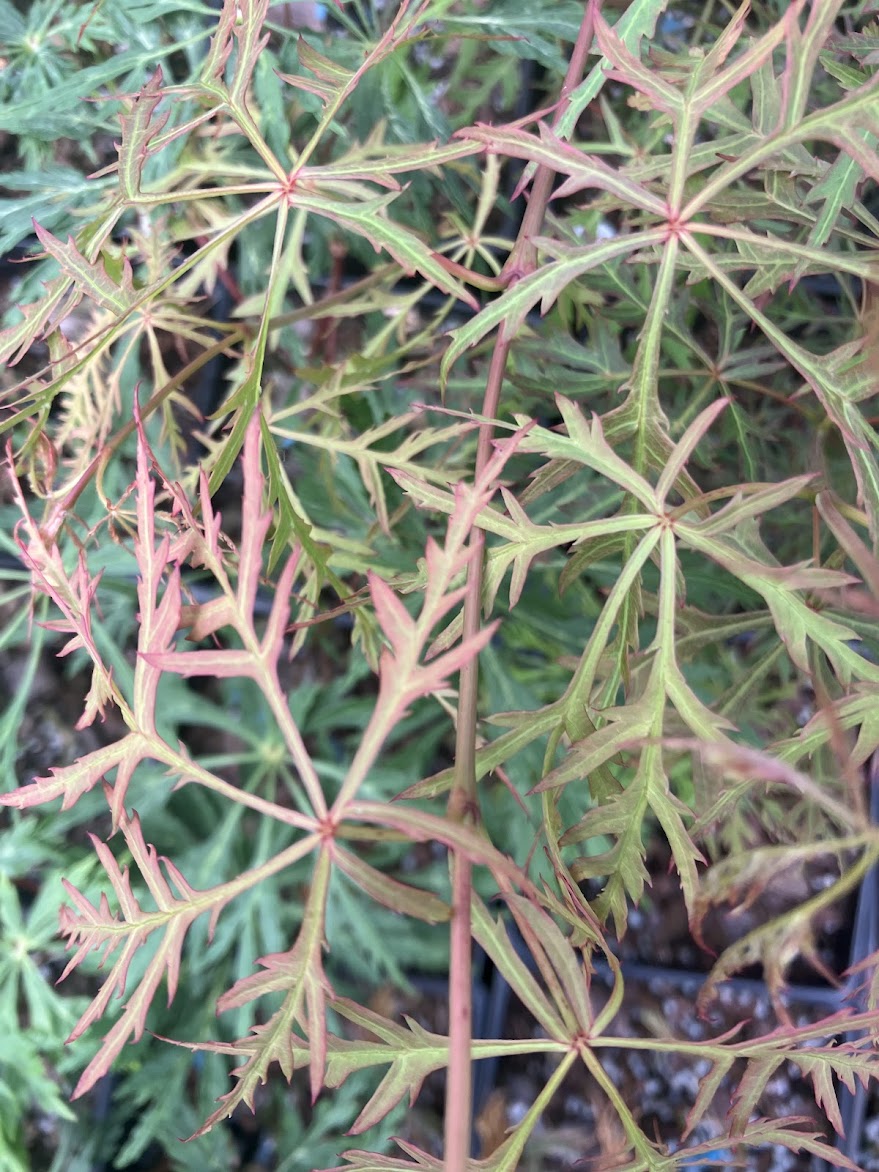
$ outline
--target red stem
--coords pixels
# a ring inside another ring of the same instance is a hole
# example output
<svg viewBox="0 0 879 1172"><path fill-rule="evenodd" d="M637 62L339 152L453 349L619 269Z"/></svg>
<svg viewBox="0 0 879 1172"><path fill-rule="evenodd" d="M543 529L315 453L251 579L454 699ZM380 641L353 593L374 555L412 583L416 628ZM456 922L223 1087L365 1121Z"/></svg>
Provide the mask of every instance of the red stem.
<svg viewBox="0 0 879 1172"><path fill-rule="evenodd" d="M450 938L449 1023L449 1056L445 1112L444 1165L446 1172L465 1172L470 1153L472 1102L472 947L471 918L472 868L468 859L452 856L452 914ZM447 809L449 818L459 821L479 820L475 765L478 683L478 662L475 658L460 672L455 777ZM552 188L553 170L541 165L536 171L531 194L517 239L503 272L508 284L536 268L536 252L532 240L541 230ZM464 605L462 641L477 635L481 625L484 532L476 527L470 537L474 555L469 567ZM554 126L564 113L570 95L581 80L593 38L593 5L586 6L554 119ZM502 325L496 336L482 407L482 415L489 420L497 415L510 344ZM484 423L479 430L474 477L479 480L492 453L493 427Z"/></svg>

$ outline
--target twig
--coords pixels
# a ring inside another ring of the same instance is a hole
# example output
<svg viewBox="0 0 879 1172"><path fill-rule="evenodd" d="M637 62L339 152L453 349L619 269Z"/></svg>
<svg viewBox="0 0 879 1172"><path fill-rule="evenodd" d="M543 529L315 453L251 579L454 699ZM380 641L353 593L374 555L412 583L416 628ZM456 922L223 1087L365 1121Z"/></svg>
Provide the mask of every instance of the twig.
<svg viewBox="0 0 879 1172"><path fill-rule="evenodd" d="M471 896L472 892L472 866L468 859L453 856L449 1000L449 1059L446 1098L444 1160L446 1172L465 1172L471 1145L472 1083L472 980ZM455 776L448 805L448 817L458 821L478 821L479 811L475 766L478 684L478 660L475 656L461 671L456 736ZM541 230L552 189L554 171L541 165L536 172L530 198L516 241L503 272L509 284L536 268L536 251L532 240ZM484 532L475 527L470 540L476 552L469 565L463 616L463 642L476 635L481 625ZM582 78L593 37L593 7L590 3L585 10L554 118L554 126L565 112L569 96ZM495 340L482 407L483 418L496 418L511 341L500 328ZM487 423L480 426L474 477L478 481L492 453L493 428Z"/></svg>

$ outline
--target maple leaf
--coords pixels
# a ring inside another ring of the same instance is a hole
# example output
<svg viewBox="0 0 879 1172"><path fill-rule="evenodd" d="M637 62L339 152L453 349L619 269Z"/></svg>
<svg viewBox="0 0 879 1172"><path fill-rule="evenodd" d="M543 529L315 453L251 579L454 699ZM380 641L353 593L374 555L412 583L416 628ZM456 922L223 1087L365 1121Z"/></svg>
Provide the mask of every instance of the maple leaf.
<svg viewBox="0 0 879 1172"><path fill-rule="evenodd" d="M268 12L269 0L224 0L221 14L201 73L203 85L209 90L225 90L224 73L234 48L237 52L228 91L233 100L240 101L246 93L260 53L268 42L268 34L260 35Z"/></svg>
<svg viewBox="0 0 879 1172"><path fill-rule="evenodd" d="M322 959L326 902L332 868L330 849L318 853L298 937L291 950L259 958L264 971L240 980L218 1000L218 1012L241 1007L266 994L284 993L284 1002L265 1024L254 1025L250 1037L228 1045L207 1043L194 1048L247 1055L245 1063L232 1072L237 1084L221 1101L221 1105L205 1122L193 1138L206 1133L215 1123L229 1116L242 1102L252 1108L257 1087L266 1082L271 1065L277 1063L289 1082L297 1065L297 1045L300 1059L304 1052L294 1030L299 1026L311 1042L305 1058L309 1065L312 1098L316 1099L325 1081L327 1060L327 999L333 992L323 970Z"/></svg>
<svg viewBox="0 0 879 1172"><path fill-rule="evenodd" d="M255 603L260 584L266 538L273 521L272 510L264 508L265 479L260 466L261 417L258 411L251 414L244 432L242 468L244 480L241 539L238 550L238 584L233 587L227 567L228 553L221 546L221 519L214 509L207 475L202 471L199 483L201 514L197 520L194 507L179 485L165 483L183 523L176 539L161 546L159 557L179 562L186 558L194 565L206 567L214 576L220 589L219 597L187 611L191 639L205 639L226 625L236 629L243 645L237 649L212 648L192 651L175 651L161 636L170 624L170 612L155 615L155 637L145 640L138 655L144 664L143 689L150 696L163 671L186 677L211 675L217 678L250 677L259 685L272 709L316 813L327 812L320 780L293 718L278 673L278 662L283 648L294 581L299 570L302 551L298 545L291 551L277 579L270 613L260 633L256 630ZM169 585L179 602L179 582L175 573ZM149 542L144 543L144 556L149 558ZM151 534L149 519L144 520L145 529ZM183 622L178 608L177 627Z"/></svg>
<svg viewBox="0 0 879 1172"><path fill-rule="evenodd" d="M106 705L111 701L125 705L113 681L111 669L106 666L94 640L92 629L92 612L101 574L92 577L89 573L84 552L80 550L73 573L67 573L50 524L38 526L32 517L17 477L13 475L11 479L14 496L22 517L16 528L16 536L23 563L31 573L34 587L52 600L64 616L59 620L47 620L43 625L48 629L71 636L58 654L65 656L76 650L85 650L92 664L92 678L83 714L77 724L78 728L88 727L99 714L103 717Z"/></svg>
<svg viewBox="0 0 879 1172"><path fill-rule="evenodd" d="M81 253L72 237L64 244L39 225L34 224L35 231L43 247L58 263L69 280L75 284L78 297L87 296L102 308L112 311L117 318L124 318L142 298L143 293L134 289L131 265L127 257L122 257L120 276L118 281L109 275L105 263L98 259L90 260Z"/></svg>
<svg viewBox="0 0 879 1172"><path fill-rule="evenodd" d="M20 307L21 320L0 331L0 362L8 362L8 366L15 366L28 351L34 341L45 335L51 321L57 322L67 316L81 300L81 295L70 283L66 275L62 274L45 284L46 294L37 300Z"/></svg>
<svg viewBox="0 0 879 1172"><path fill-rule="evenodd" d="M163 70L159 65L152 78L146 83L138 94L123 99L125 111L120 117L122 136L117 148L119 157L118 168L120 189L125 200L135 202L140 194L144 167L150 154L151 145L164 128L170 116L170 109L162 115L155 117L157 109L163 98Z"/></svg>
<svg viewBox="0 0 879 1172"><path fill-rule="evenodd" d="M119 914L112 914L105 893L96 907L67 881L63 883L75 906L61 908L61 930L70 948L77 948L61 976L64 980L93 950L102 952L102 964L117 950L121 950L102 986L73 1029L68 1042L79 1037L106 1012L113 997L125 994L129 969L134 956L155 932L163 932L162 938L141 979L125 1005L123 1012L104 1038L101 1047L82 1074L73 1092L74 1099L86 1093L108 1070L130 1037L138 1041L145 1028L147 1011L164 977L167 981L168 1003L173 1000L177 987L183 942L194 920L210 907L216 913L233 893L213 891L206 898L190 886L170 860L158 856L154 847L146 845L136 813L131 819L122 814L119 825L133 859L155 903L156 910L144 910L131 888L128 866L121 869L109 847L93 835L89 835L119 903ZM180 895L175 894L162 871L163 867Z"/></svg>

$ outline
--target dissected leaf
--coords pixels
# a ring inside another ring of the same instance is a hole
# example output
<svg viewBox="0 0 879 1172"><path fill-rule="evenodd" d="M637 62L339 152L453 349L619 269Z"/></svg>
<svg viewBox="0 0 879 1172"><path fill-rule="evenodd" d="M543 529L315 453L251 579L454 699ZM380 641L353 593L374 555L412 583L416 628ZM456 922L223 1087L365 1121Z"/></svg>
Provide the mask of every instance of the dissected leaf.
<svg viewBox="0 0 879 1172"><path fill-rule="evenodd" d="M879 745L877 641L879 498L871 289L879 277L866 179L877 178L877 40L862 5L843 15L840 0L712 13L695 23L654 0L635 0L622 12L566 1L549 12L404 0L378 15L338 6L344 37L317 22L295 58L267 0L225 0L209 27L169 0L139 1L125 11L140 47L91 64L128 27L102 2L79 16L48 0L24 14L0 0L12 34L4 49L5 121L23 158L0 216L17 244L35 207L49 280L42 297L27 273L0 354L39 358L3 396L20 554L50 634L90 677L82 721L105 738L1 799L18 810L58 799L66 811L101 783L120 850L92 837L111 890L99 898L73 882L61 924L74 951L67 973L94 951L114 962L73 1033L76 1037L128 997L76 1088L81 1095L143 1032L163 978L174 998L189 928L204 910L235 948L236 980L195 954L191 985L243 1019L243 1039L179 1044L239 1063L230 1090L199 1134L254 1098L275 1067L348 1105L355 1074L377 1073L352 1130L375 1126L449 1063L467 1004L468 973L450 979L451 1039L334 996L324 955L334 868L357 887L356 914L376 903L419 942L423 922L469 930L540 1028L532 1039L475 1039L470 1059L533 1058L546 1072L523 1118L464 1171L514 1172L567 1074L580 1062L615 1121L602 1156L633 1172L734 1158L770 1144L853 1168L805 1119L760 1119L767 1084L789 1063L811 1083L819 1116L841 1130L840 1096L875 1077L876 1010L792 1025L782 993L788 965L799 956L833 980L815 940L822 910L853 892L877 854L858 771ZM614 950L651 879L649 845L665 838L696 935L710 906L752 911L773 883L832 855L834 880L735 940L720 958L703 994L745 965L761 964L782 1025L751 1039L614 1036L626 988ZM688 1129L731 1102L727 1131L689 1149L661 1146L616 1087L604 1051L672 1053L703 1071ZM199 875L253 852L242 873L200 892L150 844L129 807L153 765L180 791L169 808L150 776L150 834L211 832L199 845ZM89 126L78 147L104 154L105 110L121 108L119 161L56 199L33 161L60 129ZM346 1153L350 1168L437 1170L450 1162L403 1141L401 1158ZM551 110L535 113L516 59L542 63ZM224 740L208 758L168 736L202 720ZM463 821L424 807L469 774ZM538 171L525 228L506 265L518 194ZM609 1000L593 1000L591 950L605 955L615 984ZM209 406L195 383L225 356L224 386ZM452 422L423 427L438 376ZM182 679L204 675L225 706L187 692ZM499 895L514 931L465 888ZM14 935L24 921L9 883L0 893ZM815 687L814 713L794 712L800 677ZM498 634L484 688L474 688L476 661ZM151 1137L146 1110L117 1162ZM17 699L1 724L13 744L25 704ZM190 436L176 415L198 409L212 417ZM13 647L24 626L24 606L0 641ZM522 175L510 205L504 160ZM137 584L113 573L133 553ZM273 897L224 910L260 887ZM39 1000L27 984L21 1001L36 1019ZM160 57L183 82L166 91ZM455 326L441 361L440 329Z"/></svg>
<svg viewBox="0 0 879 1172"><path fill-rule="evenodd" d="M120 116L122 135L119 147L119 181L123 198L134 202L140 193L144 166L149 156L151 145L164 128L170 116L170 111L156 117L156 110L162 100L163 92L163 74L160 66L153 77L143 88L140 93L129 100L129 112Z"/></svg>

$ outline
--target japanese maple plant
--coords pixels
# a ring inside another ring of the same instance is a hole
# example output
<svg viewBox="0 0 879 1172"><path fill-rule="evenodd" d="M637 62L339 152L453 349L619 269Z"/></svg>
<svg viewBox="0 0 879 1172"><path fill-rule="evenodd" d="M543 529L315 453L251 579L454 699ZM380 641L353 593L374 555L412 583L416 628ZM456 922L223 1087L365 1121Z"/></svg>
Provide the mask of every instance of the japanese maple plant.
<svg viewBox="0 0 879 1172"><path fill-rule="evenodd" d="M575 1066L583 1067L615 1118L617 1144L595 1166L653 1170L775 1144L854 1168L830 1134L843 1128L836 1092L876 1074L879 1004L874 957L863 962L863 997L828 1017L793 1018L783 995L790 964L802 957L828 975L820 918L853 894L879 856L862 770L879 745L876 617L879 612L879 467L874 426L876 234L868 187L879 175L875 29L866 5L824 0L745 4L718 26L712 5L679 6L675 33L661 3L561 5L542 32L526 6L443 0L338 7L337 23L295 38L273 23L267 0L225 0L191 76L176 76L171 58L118 103L116 156L85 185L67 240L36 224L44 282L0 336L2 356L30 372L2 395L19 555L30 576L35 617L91 679L79 728L95 727L96 745L0 798L13 812L91 801L90 838L101 880L67 887L60 929L94 996L72 1033L73 1052L100 1032L72 1094L82 1097L156 1024L157 998L178 999L198 958L243 900L292 873L284 941L216 997L218 1033L163 1040L225 1061L228 1089L196 1134L203 1136L273 1079L306 1079L315 1102L365 1070L377 1072L350 1133L372 1129L437 1071L446 1071L444 1141L436 1153L401 1135L396 1153L344 1151L344 1168L490 1170L523 1167L541 1118ZM692 1039L615 1029L627 984L618 956L631 911L649 898L648 849L675 869L695 941L714 907L750 905L777 877L822 861L826 883L724 947L709 975L699 1010L730 975L760 964L776 1018L763 1029ZM329 911L337 883L396 916L397 934L442 924L448 948L448 1034L342 995L348 958ZM678 1055L701 1073L681 1134L657 1138L607 1073L604 1055L622 1049ZM161 802L195 787L229 810L260 848L239 874L209 845L190 874L162 840ZM544 1054L545 1084L492 1150L471 1154L473 1063ZM243 727L257 710L268 749L252 779L198 749L177 706L193 678L204 676ZM354 671L361 722L330 763L292 680L309 678L331 628L339 674ZM530 1038L471 1037L473 946L479 945L534 1021ZM491 117L491 95L531 46L558 90L510 121ZM760 1104L768 1080L785 1063L813 1086L815 1117L764 1118ZM388 787L382 764L402 738L437 728L433 760ZM137 574L128 644L104 615L119 566ZM220 355L227 363L222 395L203 421L190 397L199 371ZM207 322L202 299L225 284L235 296L224 320ZM784 699L806 684L814 702L799 724ZM432 844L431 870L420 872L418 844ZM349 256L361 267L344 281L335 262ZM722 1103L723 1127L698 1132Z"/></svg>

